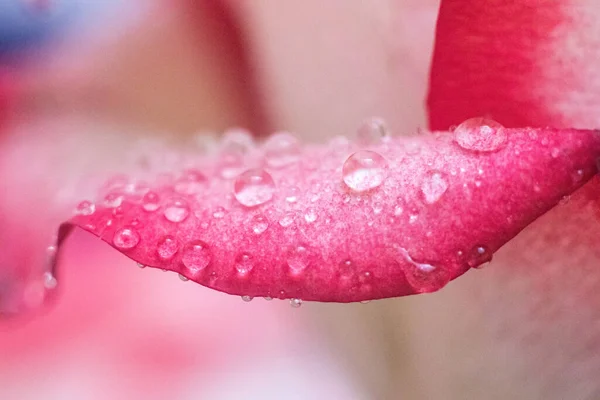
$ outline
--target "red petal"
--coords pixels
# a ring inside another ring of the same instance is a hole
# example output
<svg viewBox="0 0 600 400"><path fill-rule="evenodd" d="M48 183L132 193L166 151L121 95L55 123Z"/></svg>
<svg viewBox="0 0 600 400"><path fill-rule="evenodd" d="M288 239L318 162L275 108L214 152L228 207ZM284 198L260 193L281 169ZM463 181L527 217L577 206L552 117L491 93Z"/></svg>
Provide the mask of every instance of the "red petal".
<svg viewBox="0 0 600 400"><path fill-rule="evenodd" d="M178 163L192 168L175 178L160 173L149 188L138 181L115 181L102 189L96 202L80 204L77 215L60 230L59 245L74 225L89 231L141 264L174 271L207 287L232 294L324 301L350 302L435 291L470 268L490 260L491 255L526 226L596 174L596 159L600 154L600 136L596 131L520 129L497 129L494 134L506 140L486 142L466 139L484 137L485 129L469 127L469 137L444 133L386 140L363 151L339 138L327 146L296 147L294 140L284 135L259 148L251 147L243 157L237 150L217 157L178 159ZM354 165L345 159L356 150L370 160L371 166L350 177ZM222 177L242 165L252 171L240 175L235 183ZM359 193L350 189L344 181L356 189L372 189Z"/></svg>

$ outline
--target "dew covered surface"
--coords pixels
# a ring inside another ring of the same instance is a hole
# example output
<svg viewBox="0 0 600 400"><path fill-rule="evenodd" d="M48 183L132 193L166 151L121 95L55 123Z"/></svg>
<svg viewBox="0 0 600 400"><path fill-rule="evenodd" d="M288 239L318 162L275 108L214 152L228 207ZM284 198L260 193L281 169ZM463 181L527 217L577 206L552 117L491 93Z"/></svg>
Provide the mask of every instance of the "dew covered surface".
<svg viewBox="0 0 600 400"><path fill-rule="evenodd" d="M470 268L489 262L493 253L525 227L597 173L596 159L600 153L600 135L592 131L539 129L508 129L467 123L456 128L455 133L439 132L405 138L385 136L359 145L339 136L324 146L301 144L288 133L273 135L266 143L254 145L249 136L231 133L203 155L190 148L188 154L157 152L140 155L140 171L137 175L117 176L101 187L96 198L85 199L75 210L75 216L60 229L59 246L74 225L94 234L140 264L176 272L193 281L230 294L300 300L351 302L436 291ZM456 140L469 129L474 140ZM489 141L489 135L499 129L502 134Z"/></svg>

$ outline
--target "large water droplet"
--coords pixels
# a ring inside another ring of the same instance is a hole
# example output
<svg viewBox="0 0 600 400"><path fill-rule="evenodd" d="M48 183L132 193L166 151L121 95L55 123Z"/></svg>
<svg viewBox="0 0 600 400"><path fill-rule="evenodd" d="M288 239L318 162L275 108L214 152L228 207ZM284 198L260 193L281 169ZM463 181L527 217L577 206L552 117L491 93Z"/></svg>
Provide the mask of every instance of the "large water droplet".
<svg viewBox="0 0 600 400"><path fill-rule="evenodd" d="M450 280L449 273L443 269L428 263L417 262L412 258L407 250L401 247L397 247L398 250L403 260L400 261L403 268L404 274L408 282L415 291L419 293L423 293L432 292L440 289L446 285Z"/></svg>
<svg viewBox="0 0 600 400"><path fill-rule="evenodd" d="M164 211L164 215L167 220L171 222L178 223L184 221L188 217L190 212L190 208L184 200L171 200L165 207Z"/></svg>
<svg viewBox="0 0 600 400"><path fill-rule="evenodd" d="M507 139L507 134L503 126L497 122L489 119L479 118L473 118L463 122L455 128L454 133L455 141L463 148L470 151L489 152L499 151L506 143Z"/></svg>
<svg viewBox="0 0 600 400"><path fill-rule="evenodd" d="M152 212L157 210L160 206L160 198L158 194L152 191L148 191L144 196L142 200L142 207L145 211Z"/></svg>
<svg viewBox="0 0 600 400"><path fill-rule="evenodd" d="M298 140L288 132L274 133L264 144L266 164L272 168L281 168L299 161L301 149Z"/></svg>
<svg viewBox="0 0 600 400"><path fill-rule="evenodd" d="M424 180L421 187L425 202L429 204L433 204L437 202L448 189L448 184L446 180L445 176L442 172L438 171L429 171L425 176Z"/></svg>
<svg viewBox="0 0 600 400"><path fill-rule="evenodd" d="M351 155L345 162L342 169L343 179L346 185L351 189L358 192L367 191L376 188L381 185L387 176L387 162L383 156L375 152L366 150L361 150Z"/></svg>
<svg viewBox="0 0 600 400"><path fill-rule="evenodd" d="M177 241L174 237L170 235L166 235L159 240L157 244L157 253L159 257L163 260L168 260L172 258L177 252L179 248L179 245Z"/></svg>
<svg viewBox="0 0 600 400"><path fill-rule="evenodd" d="M473 248L468 255L467 263L469 267L474 268L481 268L483 267L492 260L492 253L487 247L482 245L478 245Z"/></svg>
<svg viewBox="0 0 600 400"><path fill-rule="evenodd" d="M309 252L306 246L300 245L291 250L288 254L287 263L291 273L294 275L298 275L302 273L309 265L310 261L309 256Z"/></svg>
<svg viewBox="0 0 600 400"><path fill-rule="evenodd" d="M357 139L358 143L365 146L379 144L383 139L387 138L389 134L386 124L384 120L380 118L373 118L366 120L362 123L357 132Z"/></svg>
<svg viewBox="0 0 600 400"><path fill-rule="evenodd" d="M267 218L262 215L257 215L252 218L252 231L257 235L261 234L267 230L269 226L269 222L268 222Z"/></svg>
<svg viewBox="0 0 600 400"><path fill-rule="evenodd" d="M192 273L197 273L207 267L211 260L212 255L209 246L204 242L200 240L196 240L186 244L182 252L182 261L185 267Z"/></svg>
<svg viewBox="0 0 600 400"><path fill-rule="evenodd" d="M269 173L262 169L251 169L241 174L236 180L234 184L234 195L238 202L247 207L254 207L265 203L272 199L275 191L275 185L273 179Z"/></svg>
<svg viewBox="0 0 600 400"><path fill-rule="evenodd" d="M235 267L239 275L244 276L251 272L254 266L253 260L251 256L247 253L241 253L236 257L235 262Z"/></svg>
<svg viewBox="0 0 600 400"><path fill-rule="evenodd" d="M77 206L75 210L76 215L81 215L88 216L94 213L96 209L96 208L95 204L89 201L81 201Z"/></svg>
<svg viewBox="0 0 600 400"><path fill-rule="evenodd" d="M113 237L113 243L118 249L125 250L133 248L138 244L140 240L140 236L138 232L134 229L129 227L125 227L116 231Z"/></svg>

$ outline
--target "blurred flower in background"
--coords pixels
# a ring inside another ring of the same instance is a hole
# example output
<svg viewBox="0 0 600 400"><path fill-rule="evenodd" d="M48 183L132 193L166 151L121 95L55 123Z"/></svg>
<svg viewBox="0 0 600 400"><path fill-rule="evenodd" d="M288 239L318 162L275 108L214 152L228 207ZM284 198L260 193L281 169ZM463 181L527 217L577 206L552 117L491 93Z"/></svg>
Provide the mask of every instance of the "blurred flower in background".
<svg viewBox="0 0 600 400"><path fill-rule="evenodd" d="M47 246L69 196L87 180L121 169L121 161L139 140L151 137L172 145L202 131L218 132L229 126L242 125L258 130L264 125L257 107L247 100L254 89L238 65L241 45L223 32L225 13L209 1L196 4L153 1L109 2L51 1L11 1L0 4L0 96L3 100L0 124L0 173L3 185L0 213L2 246L0 295L9 293L11 278L38 273L33 266L43 264L43 249ZM331 352L305 309L292 310L287 303L257 299L248 305L240 299L181 282L176 275L136 268L135 263L111 251L98 241L80 233L70 241L59 276L58 297L51 307L33 315L4 321L0 325L0 397L4 399L165 399L250 399L361 398L361 385L352 382ZM31 302L40 301L34 292ZM14 266L13 259L25 261Z"/></svg>

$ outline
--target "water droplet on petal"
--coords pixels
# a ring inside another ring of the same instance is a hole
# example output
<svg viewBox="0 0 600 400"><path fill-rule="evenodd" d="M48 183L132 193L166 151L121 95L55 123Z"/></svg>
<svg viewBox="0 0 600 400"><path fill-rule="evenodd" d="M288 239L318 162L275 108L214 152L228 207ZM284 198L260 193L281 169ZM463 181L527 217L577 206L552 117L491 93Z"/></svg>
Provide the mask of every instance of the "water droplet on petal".
<svg viewBox="0 0 600 400"><path fill-rule="evenodd" d="M421 189L424 196L425 202L429 204L433 204L437 202L448 189L448 184L443 173L438 171L431 171L426 174Z"/></svg>
<svg viewBox="0 0 600 400"><path fill-rule="evenodd" d="M300 189L298 187L294 186L289 188L288 188L285 196L286 201L290 203L295 203L298 199L301 193Z"/></svg>
<svg viewBox="0 0 600 400"><path fill-rule="evenodd" d="M242 296L241 297L244 302L251 302L253 299L253 297L246 295Z"/></svg>
<svg viewBox="0 0 600 400"><path fill-rule="evenodd" d="M122 203L123 199L123 195L119 193L110 193L105 196L105 197L103 202L106 207L111 208L119 207Z"/></svg>
<svg viewBox="0 0 600 400"><path fill-rule="evenodd" d="M222 207L218 206L213 212L213 217L219 219L223 218L225 215L226 210Z"/></svg>
<svg viewBox="0 0 600 400"><path fill-rule="evenodd" d="M371 190L380 186L387 176L387 162L383 156L375 152L366 150L361 150L351 155L345 162L342 169L343 179L346 185L352 190L360 192Z"/></svg>
<svg viewBox="0 0 600 400"><path fill-rule="evenodd" d="M301 299L293 298L295 299L290 299L290 306L293 308L297 308L301 307L302 303L302 301Z"/></svg>
<svg viewBox="0 0 600 400"><path fill-rule="evenodd" d="M263 300L269 301L273 300L273 298L269 296L267 296L263 298L265 299Z"/></svg>
<svg viewBox="0 0 600 400"><path fill-rule="evenodd" d="M293 212L288 212L284 214L279 221L279 224L283 227L287 227L293 224L295 216Z"/></svg>
<svg viewBox="0 0 600 400"><path fill-rule="evenodd" d="M372 207L374 214L380 214L383 210L383 204L380 202L374 202L372 205Z"/></svg>
<svg viewBox="0 0 600 400"><path fill-rule="evenodd" d="M188 217L190 212L190 208L184 200L171 200L165 207L164 211L164 215L167 220L171 222L178 223L184 221Z"/></svg>
<svg viewBox="0 0 600 400"><path fill-rule="evenodd" d="M254 207L265 203L271 200L275 191L275 185L273 179L269 173L262 169L251 169L241 174L236 180L234 184L234 193L235 197L239 203L247 207Z"/></svg>
<svg viewBox="0 0 600 400"><path fill-rule="evenodd" d="M172 258L176 254L179 249L179 245L177 241L174 237L170 235L166 235L160 239L157 244L157 249L156 249L158 257L163 260L168 260Z"/></svg>
<svg viewBox="0 0 600 400"><path fill-rule="evenodd" d="M310 208L308 209L307 209L305 214L304 217L306 222L309 223L315 222L317 218L317 214L315 210L316 209Z"/></svg>
<svg viewBox="0 0 600 400"><path fill-rule="evenodd" d="M562 151L558 148L554 148L551 150L551 154L552 158L558 158L560 156L561 152Z"/></svg>
<svg viewBox="0 0 600 400"><path fill-rule="evenodd" d="M160 206L160 198L158 194L152 191L148 191L143 197L142 202L142 207L145 211L152 212L157 210Z"/></svg>
<svg viewBox="0 0 600 400"><path fill-rule="evenodd" d="M266 164L272 168L282 168L298 161L300 157L301 148L297 138L286 132L280 132L272 135L264 144L265 154Z"/></svg>
<svg viewBox="0 0 600 400"><path fill-rule="evenodd" d="M481 118L472 118L458 125L454 130L454 138L461 148L472 151L487 152L492 152L500 150L507 143L507 135L503 126L497 122L489 119Z"/></svg>
<svg viewBox="0 0 600 400"><path fill-rule="evenodd" d="M309 253L307 247L300 245L293 249L288 253L287 262L290 272L294 275L299 275L308 267L310 262L309 257Z"/></svg>
<svg viewBox="0 0 600 400"><path fill-rule="evenodd" d="M201 172L194 169L187 169L182 175L175 184L174 188L176 192L183 194L192 194L200 192L204 187L206 183L206 177Z"/></svg>
<svg viewBox="0 0 600 400"><path fill-rule="evenodd" d="M184 265L190 272L194 274L199 272L208 266L211 260L212 255L209 246L205 242L198 240L186 244L182 252L182 261Z"/></svg>
<svg viewBox="0 0 600 400"><path fill-rule="evenodd" d="M238 176L242 172L244 171L244 165L243 156L238 153L226 153L222 154L219 163L220 174L223 179L232 179Z"/></svg>
<svg viewBox="0 0 600 400"><path fill-rule="evenodd" d="M113 237L113 243L118 249L125 250L133 248L139 243L140 239L140 235L134 228L125 227L116 231Z"/></svg>
<svg viewBox="0 0 600 400"><path fill-rule="evenodd" d="M241 128L232 128L225 131L223 135L221 148L221 152L225 154L245 154L254 147L254 141L251 134L248 130Z"/></svg>
<svg viewBox="0 0 600 400"><path fill-rule="evenodd" d="M378 144L389 135L388 130L386 124L384 120L380 118L373 118L366 120L362 123L357 132L357 139L358 143L365 146Z"/></svg>
<svg viewBox="0 0 600 400"><path fill-rule="evenodd" d="M185 282L189 280L188 278L181 274L178 274L178 276L180 280Z"/></svg>
<svg viewBox="0 0 600 400"><path fill-rule="evenodd" d="M77 215L81 215L88 216L94 213L96 209L96 208L95 204L89 201L81 201L77 206L75 211Z"/></svg>
<svg viewBox="0 0 600 400"><path fill-rule="evenodd" d="M267 219L262 215L257 215L253 217L252 222L252 230L256 235L261 234L266 231L269 226L269 223Z"/></svg>
<svg viewBox="0 0 600 400"><path fill-rule="evenodd" d="M57 287L58 283L58 282L55 276L50 272L45 272L44 275L44 287L49 290L55 289Z"/></svg>
<svg viewBox="0 0 600 400"><path fill-rule="evenodd" d="M146 268L146 265L145 265L141 263L137 262L136 264L139 268L144 269L142 268Z"/></svg>
<svg viewBox="0 0 600 400"><path fill-rule="evenodd" d="M415 291L419 293L423 293L432 292L440 289L446 285L450 280L450 276L448 272L443 269L428 263L423 263L415 261L410 255L407 250L401 247L397 247L400 254L403 259L401 262L405 276L408 282Z"/></svg>
<svg viewBox="0 0 600 400"><path fill-rule="evenodd" d="M235 267L239 275L244 276L251 272L254 266L252 257L247 253L241 253L236 257L235 262Z"/></svg>
<svg viewBox="0 0 600 400"><path fill-rule="evenodd" d="M492 252L485 246L481 245L479 246L475 246L471 251L468 256L469 257L467 261L468 266L472 268L481 268L483 267L492 260Z"/></svg>

